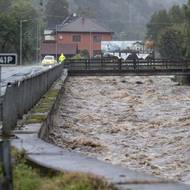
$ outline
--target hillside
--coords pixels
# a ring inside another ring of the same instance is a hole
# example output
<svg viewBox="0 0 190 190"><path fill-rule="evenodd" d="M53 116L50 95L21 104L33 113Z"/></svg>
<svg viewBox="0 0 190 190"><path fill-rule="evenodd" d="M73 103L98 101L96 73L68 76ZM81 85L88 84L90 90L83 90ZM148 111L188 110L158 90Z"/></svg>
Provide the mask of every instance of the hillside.
<svg viewBox="0 0 190 190"><path fill-rule="evenodd" d="M115 38L120 39L136 40L144 38L146 30L146 24L150 18L153 13L157 10L168 8L175 4L182 4L186 2L186 0L160 0L158 1L152 0L99 0L69 0L70 8L72 12L77 12L77 10L85 10L102 23L112 30L116 34Z"/></svg>

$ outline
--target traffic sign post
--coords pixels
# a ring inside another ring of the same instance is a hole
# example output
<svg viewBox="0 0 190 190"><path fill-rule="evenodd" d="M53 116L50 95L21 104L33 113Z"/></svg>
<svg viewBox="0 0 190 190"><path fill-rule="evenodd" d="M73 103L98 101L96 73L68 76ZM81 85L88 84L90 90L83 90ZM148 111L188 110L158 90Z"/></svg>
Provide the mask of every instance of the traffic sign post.
<svg viewBox="0 0 190 190"><path fill-rule="evenodd" d="M0 53L0 95L1 97L1 77L2 69L1 67L4 66L13 66L17 65L17 54L11 53Z"/></svg>
<svg viewBox="0 0 190 190"><path fill-rule="evenodd" d="M10 142L9 140L5 140L1 141L0 139L0 168L2 172L1 171L0 182L0 189L7 190L13 190L13 179L12 174L11 157L11 149Z"/></svg>

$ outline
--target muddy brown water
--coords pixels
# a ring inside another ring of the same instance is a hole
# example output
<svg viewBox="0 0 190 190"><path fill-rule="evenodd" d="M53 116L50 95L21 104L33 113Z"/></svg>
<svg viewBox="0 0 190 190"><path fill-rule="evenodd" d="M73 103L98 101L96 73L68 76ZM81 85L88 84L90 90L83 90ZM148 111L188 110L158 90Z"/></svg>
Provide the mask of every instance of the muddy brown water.
<svg viewBox="0 0 190 190"><path fill-rule="evenodd" d="M164 178L186 183L190 183L190 86L179 86L170 79L173 77L160 77L156 76L152 77L139 77L71 77L66 84L64 97L54 118L54 127L49 137L51 141L61 147L70 149L101 160L115 164L121 165L127 168L143 172Z"/></svg>

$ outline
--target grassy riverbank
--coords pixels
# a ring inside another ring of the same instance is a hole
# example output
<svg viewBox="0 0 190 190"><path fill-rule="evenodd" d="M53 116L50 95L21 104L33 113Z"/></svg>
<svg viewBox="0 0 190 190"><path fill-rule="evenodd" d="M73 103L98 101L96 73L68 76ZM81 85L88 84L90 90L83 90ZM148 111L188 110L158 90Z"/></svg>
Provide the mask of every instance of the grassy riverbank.
<svg viewBox="0 0 190 190"><path fill-rule="evenodd" d="M91 175L80 174L76 173L63 173L52 171L51 170L47 171L47 169L44 170L36 167L32 167L31 164L29 164L25 158L25 154L24 153L20 153L14 149L13 149L12 153L13 163L13 173L14 189L17 190L71 190L113 190L113 188L111 187L105 182Z"/></svg>

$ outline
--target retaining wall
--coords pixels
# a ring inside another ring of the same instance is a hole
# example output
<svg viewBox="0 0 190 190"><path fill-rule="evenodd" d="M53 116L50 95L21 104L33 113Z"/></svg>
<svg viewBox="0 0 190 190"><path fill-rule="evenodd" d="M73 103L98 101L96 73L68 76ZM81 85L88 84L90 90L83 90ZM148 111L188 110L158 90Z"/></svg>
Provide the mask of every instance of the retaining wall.
<svg viewBox="0 0 190 190"><path fill-rule="evenodd" d="M51 86L55 80L61 76L63 70L63 66L64 65L60 64L46 71L37 74L17 82L11 83L7 85L6 93L5 93L3 101L2 120L3 118L3 134L6 135L10 135L11 130L15 128L18 119L20 118L30 110L39 100L44 94Z"/></svg>
<svg viewBox="0 0 190 190"><path fill-rule="evenodd" d="M62 98L64 94L65 89L65 85L64 85L67 79L68 75L68 74L67 70L65 70L60 80L60 83L56 84L58 85L54 87L54 89L59 90L58 96L56 98L53 105L52 105L51 109L48 114L46 119L43 123L41 127L39 132L38 137L48 142L49 136L49 134L54 125L53 124L53 119L56 111L58 110L60 101Z"/></svg>

